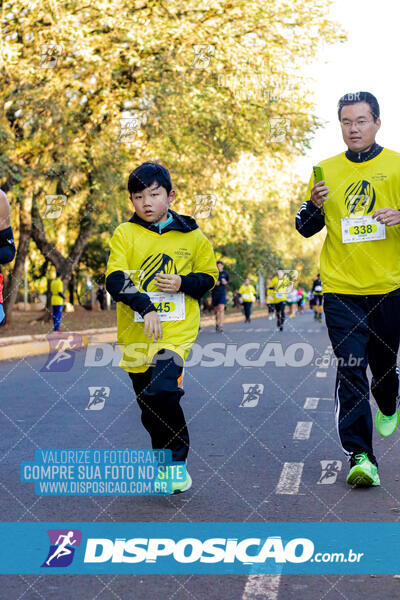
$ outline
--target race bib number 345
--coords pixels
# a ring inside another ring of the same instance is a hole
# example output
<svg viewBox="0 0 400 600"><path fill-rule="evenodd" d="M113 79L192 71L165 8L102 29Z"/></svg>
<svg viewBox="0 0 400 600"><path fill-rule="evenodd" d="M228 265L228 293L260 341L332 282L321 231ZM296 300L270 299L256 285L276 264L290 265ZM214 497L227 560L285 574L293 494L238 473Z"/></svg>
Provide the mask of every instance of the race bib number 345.
<svg viewBox="0 0 400 600"><path fill-rule="evenodd" d="M363 216L361 217L341 218L342 236L342 242L345 243L360 242L381 240L385 239L386 235L385 225L377 221L370 216Z"/></svg>
<svg viewBox="0 0 400 600"><path fill-rule="evenodd" d="M185 298L182 292L171 294L159 292L147 292L156 309L161 321L176 321L185 319ZM143 322L144 320L139 314L135 312L134 319L135 322Z"/></svg>

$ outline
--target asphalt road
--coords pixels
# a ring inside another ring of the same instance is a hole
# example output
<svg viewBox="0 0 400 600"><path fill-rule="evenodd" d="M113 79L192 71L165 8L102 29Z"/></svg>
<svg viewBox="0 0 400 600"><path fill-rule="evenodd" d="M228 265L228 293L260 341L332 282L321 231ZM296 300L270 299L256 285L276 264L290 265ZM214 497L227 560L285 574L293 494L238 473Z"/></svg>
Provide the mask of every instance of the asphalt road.
<svg viewBox="0 0 400 600"><path fill-rule="evenodd" d="M0 362L1 401L0 416L0 493L3 521L178 521L397 521L400 511L398 435L388 439L374 437L382 485L378 488L364 490L352 489L345 482L348 467L338 443L333 414L334 367L325 324L314 322L310 310L303 315L287 320L283 333L276 330L275 322L263 317L249 323L228 323L220 335L210 326L199 332L197 354L185 371L183 407L188 421L192 444L188 465L193 481L193 488L185 494L172 497L41 497L35 495L32 484L20 482L19 471L21 461L32 460L37 448L145 448L149 446L148 437L140 422L139 413L127 374L116 366L87 366L86 350L75 353L74 363L67 372L43 372L46 356ZM395 575L336 576L157 575L45 576L0 576L0 598L28 600L112 600L215 600L339 600L392 600L400 597L400 580ZM111 390L102 410L87 410L90 386L106 386ZM243 344L268 344L268 362L260 365L260 351L253 345L243 357ZM209 344L220 343L218 359L212 358ZM207 365L199 363L200 350Z"/></svg>

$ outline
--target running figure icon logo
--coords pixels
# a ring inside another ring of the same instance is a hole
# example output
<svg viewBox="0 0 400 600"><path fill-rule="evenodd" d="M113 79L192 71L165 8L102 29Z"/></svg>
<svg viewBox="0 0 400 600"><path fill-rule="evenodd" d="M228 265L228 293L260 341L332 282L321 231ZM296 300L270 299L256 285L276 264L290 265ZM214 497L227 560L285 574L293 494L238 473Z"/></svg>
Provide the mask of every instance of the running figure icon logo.
<svg viewBox="0 0 400 600"><path fill-rule="evenodd" d="M243 392L243 398L239 406L240 407L244 407L248 408L257 406L259 399L262 394L264 390L264 384L242 384Z"/></svg>
<svg viewBox="0 0 400 600"><path fill-rule="evenodd" d="M316 484L332 484L336 482L338 474L342 468L342 462L338 460L324 460L320 461L322 472L319 480Z"/></svg>
<svg viewBox="0 0 400 600"><path fill-rule="evenodd" d="M75 333L69 333L61 335L52 333L47 336L50 347L49 355L45 364L41 369L41 372L65 372L70 370L74 364L75 352L82 349L83 343L82 335Z"/></svg>
<svg viewBox="0 0 400 600"><path fill-rule="evenodd" d="M41 566L44 567L66 567L70 565L74 557L75 549L80 546L82 538L82 534L80 530L55 529L53 530L47 530L50 542L50 548L46 559Z"/></svg>
<svg viewBox="0 0 400 600"><path fill-rule="evenodd" d="M110 387L106 386L89 386L88 388L90 397L88 404L85 410L102 410L104 407L106 399L108 399L110 395Z"/></svg>

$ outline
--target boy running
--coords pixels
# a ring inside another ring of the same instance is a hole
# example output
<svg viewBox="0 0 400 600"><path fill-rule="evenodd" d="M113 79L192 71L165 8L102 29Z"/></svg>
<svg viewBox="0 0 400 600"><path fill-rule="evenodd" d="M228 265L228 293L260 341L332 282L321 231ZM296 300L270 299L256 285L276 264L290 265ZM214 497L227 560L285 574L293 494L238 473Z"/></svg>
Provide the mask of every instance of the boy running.
<svg viewBox="0 0 400 600"><path fill-rule="evenodd" d="M240 295L243 303L243 307L245 316L245 322L250 324L251 320L251 313L252 305L256 298L255 294L255 290L254 286L250 284L250 280L247 276L239 290Z"/></svg>
<svg viewBox="0 0 400 600"><path fill-rule="evenodd" d="M169 171L159 164L144 163L130 174L128 182L129 196L135 210L130 220L118 226L112 237L106 276L106 289L117 303L118 341L124 354L119 366L129 373L142 415L142 422L150 435L153 449L171 449L173 462L185 463L189 448L189 435L180 401L183 395L182 378L184 362L197 335L200 321L199 299L215 285L218 275L214 254L210 243L201 231L193 218L181 215L168 209L175 196ZM191 487L191 479L186 470L186 479L182 482L172 482L171 492L183 492Z"/></svg>

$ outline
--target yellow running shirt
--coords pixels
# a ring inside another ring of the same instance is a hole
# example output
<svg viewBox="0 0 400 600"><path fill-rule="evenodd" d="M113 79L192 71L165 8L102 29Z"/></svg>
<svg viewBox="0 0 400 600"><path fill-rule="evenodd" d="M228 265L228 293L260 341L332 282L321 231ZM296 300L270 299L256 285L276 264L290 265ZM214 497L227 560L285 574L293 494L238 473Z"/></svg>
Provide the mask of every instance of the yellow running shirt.
<svg viewBox="0 0 400 600"><path fill-rule="evenodd" d="M359 295L370 294L385 294L400 287L400 225L385 227L386 239L347 243L343 243L341 219L347 217L355 218L372 215L376 209L389 207L400 210L400 154L385 148L377 156L368 161L357 163L348 160L343 153L317 163L323 167L325 181L330 190L329 197L324 204L325 222L327 233L321 254L320 272L324 293L330 292ZM311 176L306 197L309 200L313 180Z"/></svg>
<svg viewBox="0 0 400 600"><path fill-rule="evenodd" d="M50 285L51 297L51 305L54 306L59 306L64 304L64 301L62 297L58 295L59 292L63 293L63 283L61 279L57 278L57 279L53 280Z"/></svg>
<svg viewBox="0 0 400 600"><path fill-rule="evenodd" d="M255 288L251 285L246 285L244 284L240 287L239 292L241 295L243 302L254 302L256 298L255 297Z"/></svg>
<svg viewBox="0 0 400 600"><path fill-rule="evenodd" d="M284 277L280 279L276 276L273 277L270 284L270 288L273 288L272 295L272 303L279 303L287 300L287 289L290 284L290 280L285 274Z"/></svg>
<svg viewBox="0 0 400 600"><path fill-rule="evenodd" d="M218 277L218 271L212 247L208 239L198 228L185 232L175 230L167 231L161 235L134 222L125 222L117 227L110 242L110 254L107 266L106 278L115 271L122 271L131 278L139 292L151 293L158 292L154 277L159 272L183 275L199 272L209 274L216 281ZM147 370L154 355L163 348L172 350L186 360L191 347L197 336L200 320L199 301L189 295L180 293L183 297L184 317L177 320L162 320L163 339L157 342L151 341L144 334L144 322L135 320L136 312L122 302L117 302L117 337L123 356L119 366L129 372L143 372ZM173 303L165 302L165 308L169 311Z"/></svg>

